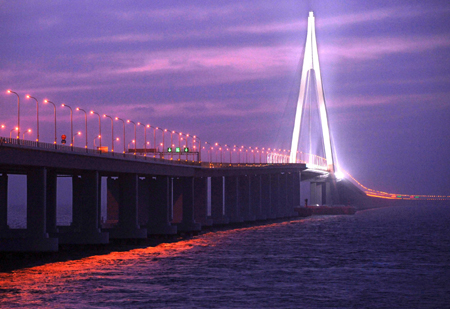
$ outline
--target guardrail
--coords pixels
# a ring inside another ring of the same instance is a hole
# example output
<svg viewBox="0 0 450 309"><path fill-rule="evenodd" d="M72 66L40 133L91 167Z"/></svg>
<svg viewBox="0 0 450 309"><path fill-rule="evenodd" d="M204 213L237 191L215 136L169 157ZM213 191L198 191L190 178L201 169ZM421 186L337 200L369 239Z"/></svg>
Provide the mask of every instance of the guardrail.
<svg viewBox="0 0 450 309"><path fill-rule="evenodd" d="M65 145L60 145L56 144L32 141L26 140L22 140L15 138L4 137L0 137L0 146L7 145L22 147L26 147L38 149L43 149L49 151L53 151L73 153L93 155L105 157L122 158L122 159L155 162L174 164L195 165L201 165L203 162L185 160L177 159L170 159L158 158L150 156L146 156L145 154L135 154L125 153L107 152L103 151L94 149L84 148Z"/></svg>

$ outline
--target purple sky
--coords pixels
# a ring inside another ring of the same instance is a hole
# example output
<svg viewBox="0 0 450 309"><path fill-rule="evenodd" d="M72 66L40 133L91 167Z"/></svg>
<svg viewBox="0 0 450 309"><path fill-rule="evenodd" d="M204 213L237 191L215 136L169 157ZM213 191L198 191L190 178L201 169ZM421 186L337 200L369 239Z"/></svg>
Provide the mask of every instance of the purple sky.
<svg viewBox="0 0 450 309"><path fill-rule="evenodd" d="M53 101L174 130L198 135L205 141L263 147L287 147L290 142L300 70L299 64L305 40L308 11L313 10L316 17L316 29L323 80L331 130L340 164L367 187L388 192L411 194L449 194L450 150L450 1L326 1L243 1L0 1L0 114L0 123L8 127L0 134L7 137L17 121L17 106L15 97L5 94L6 89L12 89L21 95L21 129L35 128L35 102L24 99L26 94ZM53 142L53 108L41 104L40 109L41 141ZM63 108L58 108L58 135L69 132L69 111ZM75 131L84 130L84 115L74 111ZM90 146L98 124L97 119L89 115ZM110 124L103 120L102 129L108 132ZM127 140L132 138L132 128L127 126ZM115 122L115 129L120 135L121 123Z"/></svg>

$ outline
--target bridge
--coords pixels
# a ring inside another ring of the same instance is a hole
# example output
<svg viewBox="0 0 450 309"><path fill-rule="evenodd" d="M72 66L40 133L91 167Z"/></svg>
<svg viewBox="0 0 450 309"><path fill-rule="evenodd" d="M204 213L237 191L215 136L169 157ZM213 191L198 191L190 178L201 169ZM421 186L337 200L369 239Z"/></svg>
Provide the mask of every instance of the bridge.
<svg viewBox="0 0 450 309"><path fill-rule="evenodd" d="M10 131L8 136L0 137L0 251L57 251L60 244L106 244L113 239L143 239L155 235L173 235L179 233L195 233L201 231L201 227L284 218L298 216L293 208L303 205L300 187L301 182L310 181L310 204L329 205L339 204L339 193L337 187L339 171L332 145L319 64L313 15L310 11L300 90L290 150L282 149L249 147L206 142L195 136L119 118L90 111L91 116L98 117L98 132L91 148L88 142L87 118L88 112L80 108L74 109L85 115L84 143L73 130L73 110L70 105L61 104L70 114L70 136L63 136L58 142L56 128L56 104L46 99L44 103L53 105L55 112L54 142L42 142L39 132L39 104L37 99L27 94L27 99L36 101L36 141L27 140L20 124L20 94L10 89L8 94L17 96L18 113L17 126ZM8 175L25 175L27 186L26 229L16 229L8 227ZM314 154L310 131L308 143L301 145L302 122L305 108L311 107L312 101L316 101L320 117L320 141L323 145L324 155ZM72 194L72 223L68 226L57 226L57 181L59 177L71 178ZM102 127L101 118L111 123L111 141L106 141L101 132ZM125 137L125 122L134 127L134 140L126 148ZM101 216L102 190L106 190L107 216L105 221ZM136 128L140 126L144 129L143 147L138 148ZM122 124L123 136L114 136L114 122ZM123 149L114 149L115 141L122 138Z"/></svg>

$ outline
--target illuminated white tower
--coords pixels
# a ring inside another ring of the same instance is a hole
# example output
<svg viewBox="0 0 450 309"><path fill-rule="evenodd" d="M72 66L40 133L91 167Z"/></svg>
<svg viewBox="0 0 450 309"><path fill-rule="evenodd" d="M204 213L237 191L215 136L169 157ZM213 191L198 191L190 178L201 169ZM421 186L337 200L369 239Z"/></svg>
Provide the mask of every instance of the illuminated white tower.
<svg viewBox="0 0 450 309"><path fill-rule="evenodd" d="M322 129L325 154L325 158L327 161L328 170L334 173L334 167L328 121L323 88L320 70L315 31L315 21L313 12L309 12L307 33L301 78L300 91L298 99L293 133L290 154L290 163L296 163L296 155L298 148L303 107L305 103L306 89L308 74L309 73L311 81L311 75L315 73L315 79L316 84L319 112Z"/></svg>

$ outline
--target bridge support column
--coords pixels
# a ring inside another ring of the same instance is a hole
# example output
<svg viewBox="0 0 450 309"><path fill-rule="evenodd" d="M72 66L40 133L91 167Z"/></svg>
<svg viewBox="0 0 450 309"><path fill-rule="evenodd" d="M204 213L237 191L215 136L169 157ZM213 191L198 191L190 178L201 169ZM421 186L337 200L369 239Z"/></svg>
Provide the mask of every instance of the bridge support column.
<svg viewBox="0 0 450 309"><path fill-rule="evenodd" d="M82 245L87 244L107 244L109 241L109 233L101 232L99 224L100 219L99 204L99 183L100 179L98 171L86 171L81 174L81 178L73 177L73 216L72 229L63 233L62 232L58 233L60 244L78 244Z"/></svg>
<svg viewBox="0 0 450 309"><path fill-rule="evenodd" d="M240 213L239 200L239 177L233 176L225 176L225 202L226 212L228 215L231 223L239 223L244 221Z"/></svg>
<svg viewBox="0 0 450 309"><path fill-rule="evenodd" d="M286 173L280 174L279 177L280 198L280 210L279 214L282 218L287 217L288 201L287 197L288 193L288 192L287 171Z"/></svg>
<svg viewBox="0 0 450 309"><path fill-rule="evenodd" d="M293 193L293 199L292 216L298 216L298 214L294 209L294 207L299 207L302 205L301 200L301 192L300 188L301 178L301 172L292 172Z"/></svg>
<svg viewBox="0 0 450 309"><path fill-rule="evenodd" d="M148 215L149 208L150 188L150 179L147 177L143 178L138 178L138 225L144 229L148 221L149 213Z"/></svg>
<svg viewBox="0 0 450 309"><path fill-rule="evenodd" d="M256 216L252 213L252 209L251 204L252 206L250 190L251 190L251 183L250 176L246 175L244 176L239 176L239 204L241 213L243 217L244 221L250 222L256 220Z"/></svg>
<svg viewBox="0 0 450 309"><path fill-rule="evenodd" d="M267 219L273 219L276 217L272 215L271 210L271 175L269 174L264 174L262 175L261 176L261 203L262 211L263 215L265 215Z"/></svg>
<svg viewBox="0 0 450 309"><path fill-rule="evenodd" d="M213 223L215 225L221 225L229 223L229 219L225 212L225 197L224 193L225 189L225 182L224 177L220 176L221 177L211 177L211 207Z"/></svg>
<svg viewBox="0 0 450 309"><path fill-rule="evenodd" d="M118 178L114 179L111 177L107 177L107 209L106 222L103 223L103 228L111 228L117 224L119 219L119 211L120 191L119 182Z"/></svg>
<svg viewBox="0 0 450 309"><path fill-rule="evenodd" d="M294 175L291 171L290 173L286 173L287 183L287 195L286 202L287 200L286 209L286 215L287 217L291 217L295 215L294 212Z"/></svg>
<svg viewBox="0 0 450 309"><path fill-rule="evenodd" d="M47 172L46 168L40 167L30 168L27 172L27 228L25 233L15 232L10 231L9 235L4 235L0 241L0 251L29 252L46 252L58 250L58 238L49 238L47 233L46 218L46 206Z"/></svg>
<svg viewBox="0 0 450 309"><path fill-rule="evenodd" d="M47 227L47 232L50 235L57 235L58 231L56 220L57 210L57 175L56 171L52 170L48 170L47 173L46 203L47 203L46 213Z"/></svg>
<svg viewBox="0 0 450 309"><path fill-rule="evenodd" d="M265 220L267 219L265 213L264 215L262 210L261 193L261 175L252 175L251 178L251 193L252 209L254 214L256 218L256 220Z"/></svg>
<svg viewBox="0 0 450 309"><path fill-rule="evenodd" d="M180 177L181 184L182 188L182 219L181 223L177 224L178 232L188 232L188 233L201 231L201 224L196 222L194 218L194 177Z"/></svg>
<svg viewBox="0 0 450 309"><path fill-rule="evenodd" d="M276 173L277 174L271 174L271 203L271 213L274 218L279 218L281 217L280 212L280 204L281 206L280 199L280 184L279 177L280 179L280 174Z"/></svg>
<svg viewBox="0 0 450 309"><path fill-rule="evenodd" d="M199 177L194 179L194 217L195 221L199 223L203 226L212 226L213 222L210 211L208 213L208 201L207 197L208 191L208 177Z"/></svg>
<svg viewBox="0 0 450 309"><path fill-rule="evenodd" d="M328 182L323 183L323 201L325 205L329 205L331 206L333 204L331 192L331 183L327 181Z"/></svg>
<svg viewBox="0 0 450 309"><path fill-rule="evenodd" d="M322 183L315 182L311 182L310 185L310 205L322 205Z"/></svg>
<svg viewBox="0 0 450 309"><path fill-rule="evenodd" d="M157 176L155 179L151 178L150 183L150 192L148 217L148 221L146 225L148 235L173 235L177 234L177 226L172 226L170 222L170 204L171 200L170 196L171 192L170 188L171 182L169 176Z"/></svg>
<svg viewBox="0 0 450 309"><path fill-rule="evenodd" d="M8 180L8 176L6 173L2 173L0 177L0 238L9 228L9 227L7 223L7 204Z"/></svg>
<svg viewBox="0 0 450 309"><path fill-rule="evenodd" d="M109 230L110 239L142 239L147 238L147 230L144 228L141 229L138 223L138 174L123 174L119 176L120 195L119 204L119 219L116 227Z"/></svg>

